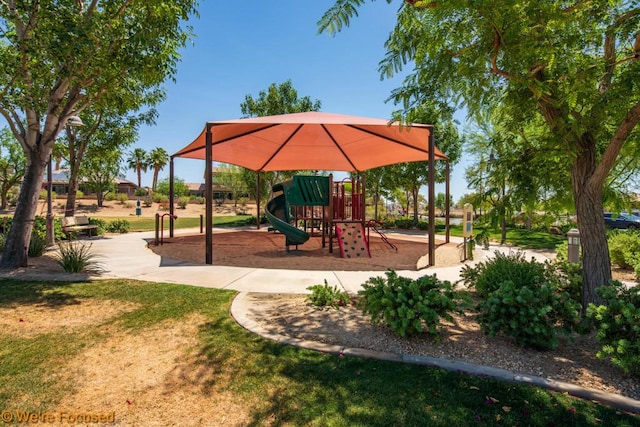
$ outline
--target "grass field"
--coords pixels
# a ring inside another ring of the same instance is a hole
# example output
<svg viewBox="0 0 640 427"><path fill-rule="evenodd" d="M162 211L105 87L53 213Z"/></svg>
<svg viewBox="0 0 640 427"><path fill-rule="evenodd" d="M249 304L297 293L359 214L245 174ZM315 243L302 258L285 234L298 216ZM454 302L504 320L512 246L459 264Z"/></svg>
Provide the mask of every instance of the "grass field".
<svg viewBox="0 0 640 427"><path fill-rule="evenodd" d="M195 317L200 319L194 330L194 346L184 349L185 355L180 359L190 361L186 371L197 373L191 382L189 376L171 384L172 394L183 395L184 389L190 390L190 400L198 399L224 414L226 409L220 395L242 409L242 425L419 426L474 426L478 425L535 426L640 426L640 418L625 414L599 404L529 386L518 385L426 367L326 354L278 344L258 337L238 326L228 313L234 292L168 284L119 280L73 283L28 282L0 280L0 312L18 307L80 307L84 304L94 304L98 310L112 304L135 307L97 324L53 329L27 336L14 335L8 328L0 328L0 400L4 410L54 411L85 387L86 378L75 375L60 375L69 363L83 358L84 352L113 341L139 336L169 322L188 322ZM148 417L156 410L163 410L161 400L145 406L143 395L137 395L133 404L127 400L126 411L116 410L116 420L127 426L137 414ZM178 419L189 420L197 409L188 405L172 405ZM121 404L129 397L114 385L114 390L105 390ZM109 407L95 410L115 410Z"/></svg>

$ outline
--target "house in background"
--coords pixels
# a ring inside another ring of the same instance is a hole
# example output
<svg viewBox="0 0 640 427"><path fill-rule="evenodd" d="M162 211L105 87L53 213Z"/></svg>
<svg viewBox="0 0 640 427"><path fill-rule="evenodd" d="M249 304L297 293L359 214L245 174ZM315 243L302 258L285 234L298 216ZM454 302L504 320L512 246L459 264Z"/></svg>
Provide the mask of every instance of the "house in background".
<svg viewBox="0 0 640 427"><path fill-rule="evenodd" d="M59 195L67 195L69 188L68 182L69 180L68 169L52 170L52 191ZM131 197L133 197L137 188L138 188L136 184L125 179L117 178L113 181L115 181L117 193L124 193ZM78 187L84 194L91 194L84 185L85 180L80 180ZM47 189L47 180L45 175L42 186L43 191Z"/></svg>
<svg viewBox="0 0 640 427"><path fill-rule="evenodd" d="M214 200L233 200L233 192L223 185L213 183L212 187ZM205 183L185 183L189 189L189 195L193 197L205 197Z"/></svg>

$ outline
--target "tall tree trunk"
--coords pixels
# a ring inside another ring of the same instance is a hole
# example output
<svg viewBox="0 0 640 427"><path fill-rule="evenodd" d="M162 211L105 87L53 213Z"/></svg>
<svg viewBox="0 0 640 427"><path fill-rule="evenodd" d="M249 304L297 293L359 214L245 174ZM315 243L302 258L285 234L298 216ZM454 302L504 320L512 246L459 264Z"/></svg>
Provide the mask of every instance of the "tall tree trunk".
<svg viewBox="0 0 640 427"><path fill-rule="evenodd" d="M419 187L414 187L412 191L413 203L413 227L417 226L418 222L418 203ZM432 202L431 200L430 203Z"/></svg>
<svg viewBox="0 0 640 427"><path fill-rule="evenodd" d="M75 131L68 134L69 154L69 177L68 186L69 186L65 211L65 217L71 217L75 215L75 209L77 196L79 173L80 175L80 166L86 150L87 143L84 138L77 138Z"/></svg>
<svg viewBox="0 0 640 427"><path fill-rule="evenodd" d="M36 213L45 170L51 148L38 145L35 149L27 153L28 155L27 165L11 227L7 235L5 248L0 263L0 269L14 269L26 265L27 261L27 252L33 227L33 223Z"/></svg>
<svg viewBox="0 0 640 427"><path fill-rule="evenodd" d="M596 290L599 286L608 285L612 278L609 252L603 213L603 204L602 200L603 186L599 181L591 179L596 167L596 149L595 144L583 137L580 143L580 149L572 167L572 184L581 240L583 275L583 291L582 300L584 313L589 303L600 304L605 302L597 296Z"/></svg>
<svg viewBox="0 0 640 427"><path fill-rule="evenodd" d="M157 186L157 182L160 169L161 168L155 167L154 170L153 180L152 187L152 191L155 192Z"/></svg>

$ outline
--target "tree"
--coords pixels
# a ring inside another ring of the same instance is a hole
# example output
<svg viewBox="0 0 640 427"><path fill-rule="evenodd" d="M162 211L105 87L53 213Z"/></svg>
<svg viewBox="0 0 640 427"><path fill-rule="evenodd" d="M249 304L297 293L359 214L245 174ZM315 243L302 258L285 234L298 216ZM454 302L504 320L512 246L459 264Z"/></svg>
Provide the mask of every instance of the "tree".
<svg viewBox="0 0 640 427"><path fill-rule="evenodd" d="M25 171L25 157L21 147L7 128L2 128L0 131L0 209L5 210L8 205L8 195L10 191L20 183Z"/></svg>
<svg viewBox="0 0 640 427"><path fill-rule="evenodd" d="M447 206L445 193L440 192L436 195L435 206L440 212L440 216L445 216ZM451 195L450 194L449 207L452 207L454 203L453 204L453 199Z"/></svg>
<svg viewBox="0 0 640 427"><path fill-rule="evenodd" d="M141 176L142 172L146 172L149 165L149 159L145 150L141 148L135 148L129 155L127 162L128 167L136 172L137 178L137 182L138 188L142 188L141 181Z"/></svg>
<svg viewBox="0 0 640 427"><path fill-rule="evenodd" d="M188 185L183 181L185 180L175 177L174 180L174 195L177 197L189 196L190 192ZM163 179L158 182L156 191L159 194L169 195L170 181L168 177Z"/></svg>
<svg viewBox="0 0 640 427"><path fill-rule="evenodd" d="M260 117L264 116L295 113L313 111L319 111L321 107L321 100L312 101L308 95L298 99L297 91L293 88L291 79L278 85L273 83L268 87L267 91L260 91L256 100L250 95L245 95L245 100L241 105L241 111L244 117Z"/></svg>
<svg viewBox="0 0 640 427"><path fill-rule="evenodd" d="M434 135L437 140L437 147L448 156L450 165L456 164L460 158L463 140L459 135L453 116L454 110L447 104L427 101L411 108L404 112L404 119L410 122L421 123L431 123L434 127ZM428 184L429 167L427 162L413 162L387 166L387 170L390 174L389 180L396 186L409 193L413 208L413 226L417 225L419 218L419 194L420 188ZM445 182L445 173L446 163L437 161L435 170L436 181ZM394 113L396 119L402 119L401 112Z"/></svg>
<svg viewBox="0 0 640 427"><path fill-rule="evenodd" d="M216 182L225 187L233 193L234 203L234 208L237 207L238 198L247 192L247 186L242 176L241 170L242 168L238 166L226 164L219 164L219 165L216 171Z"/></svg>
<svg viewBox="0 0 640 427"><path fill-rule="evenodd" d="M571 169L572 190L581 236L583 259L583 310L589 302L602 303L595 291L598 286L607 285L611 279L610 261L603 217L603 188L625 145L638 137L640 117L640 91L638 87L640 64L640 9L637 3L619 0L607 2L518 1L500 5L488 0L454 0L446 2L412 1L401 6L396 26L386 43L387 54L379 66L382 76L392 76L411 61L413 69L406 77L402 87L393 92L393 98L410 106L427 99L460 100L473 115L497 105L507 110L514 119L529 122L536 117L542 118L548 131L547 150L539 155L561 158L560 163ZM362 0L340 0L328 11L320 22L320 29L339 30L355 13Z"/></svg>
<svg viewBox="0 0 640 427"><path fill-rule="evenodd" d="M256 117L313 111L319 111L321 107L321 101L318 100L312 101L308 95L299 99L297 91L293 87L291 80L287 81L278 85L274 82L268 87L267 91L260 91L256 100L250 95L245 95L245 100L240 106L243 117ZM275 171L271 172L260 172L261 182L261 186L267 186L269 193L271 193L273 185L294 175L297 171ZM257 200L257 184L257 176L256 172L248 171L241 174L245 183L247 191ZM264 196L263 189L261 189L261 200Z"/></svg>
<svg viewBox="0 0 640 427"><path fill-rule="evenodd" d="M115 148L122 149L132 144L137 137L137 129L140 123L153 124L155 115L155 110L135 116L131 115L126 115L112 108L98 112L91 108L87 108L82 115L83 126L79 127L67 126L65 130L66 140L64 144L66 157L69 171L68 191L65 212L65 216L74 216L75 212L76 198L81 167L86 151L90 148L95 156L102 151L110 151Z"/></svg>
<svg viewBox="0 0 640 427"><path fill-rule="evenodd" d="M123 104L133 110L163 95L162 83L175 75L180 50L191 37L191 29L182 23L195 12L196 0L179 0L172 2L136 2L128 1L106 2L86 1L36 2L0 2L0 112L24 150L27 160L27 166L16 209L0 264L0 268L17 268L27 260L24 248L28 246L44 172L57 137L71 116L79 114L89 106Z"/></svg>
<svg viewBox="0 0 640 427"><path fill-rule="evenodd" d="M88 148L78 174L79 178L84 178L85 184L90 191L96 194L98 207L102 207L105 194L111 191L115 191L116 186L115 179L120 175L121 169L121 151L116 147L102 147L91 145Z"/></svg>
<svg viewBox="0 0 640 427"><path fill-rule="evenodd" d="M152 189L155 193L158 177L159 172L169 163L169 157L168 153L164 149L160 147L156 147L150 151L148 159L148 163L153 169L154 173L153 174Z"/></svg>

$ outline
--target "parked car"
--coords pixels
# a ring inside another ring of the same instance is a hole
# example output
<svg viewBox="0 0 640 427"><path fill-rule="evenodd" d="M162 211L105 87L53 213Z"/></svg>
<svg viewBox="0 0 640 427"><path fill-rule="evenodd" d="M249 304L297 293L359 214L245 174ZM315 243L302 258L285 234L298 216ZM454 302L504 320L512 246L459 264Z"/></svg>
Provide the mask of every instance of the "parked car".
<svg viewBox="0 0 640 427"><path fill-rule="evenodd" d="M612 228L623 229L640 229L640 216L633 215L625 213L615 214L609 213L605 213L604 216L605 221L605 225Z"/></svg>

